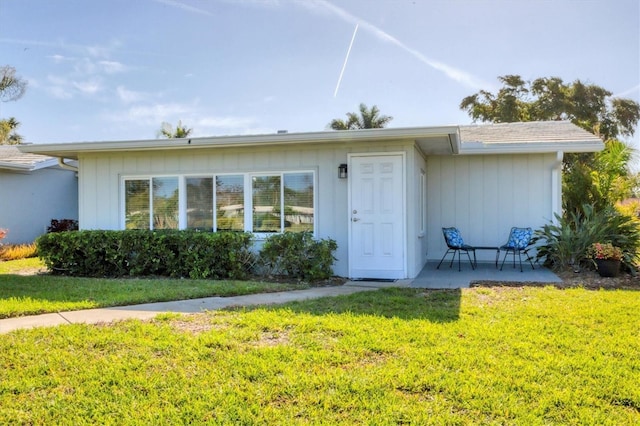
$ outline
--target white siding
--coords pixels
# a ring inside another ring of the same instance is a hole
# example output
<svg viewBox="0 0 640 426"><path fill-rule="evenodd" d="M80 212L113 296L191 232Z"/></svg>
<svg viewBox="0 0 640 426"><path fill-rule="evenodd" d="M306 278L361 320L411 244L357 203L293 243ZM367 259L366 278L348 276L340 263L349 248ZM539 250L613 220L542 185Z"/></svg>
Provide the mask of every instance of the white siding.
<svg viewBox="0 0 640 426"><path fill-rule="evenodd" d="M0 171L0 228L8 229L8 235L0 242L7 244L31 243L37 237L45 232L52 219L78 219L78 182L74 172L57 168L46 168L27 173L19 173Z"/></svg>
<svg viewBox="0 0 640 426"><path fill-rule="evenodd" d="M149 152L129 152L118 154L87 154L80 158L80 225L82 229L121 229L121 211L120 184L122 176L161 174L175 175L183 174L232 173L305 170L315 170L317 187L316 235L321 238L334 238L338 244L334 273L343 276L348 276L348 179L337 179L338 164L347 163L347 153L404 152L406 156L407 242L407 277L415 277L428 259L439 259L445 251L441 228L445 226L458 226L469 243L477 245L502 245L506 240L511 226L541 227L552 218L552 171L557 163L555 154L509 155L435 156L424 157L412 144L391 141L381 146L377 144L326 144L322 146L301 146L229 149L192 149ZM425 235L420 236L420 173L423 169L426 173L426 221ZM492 252L479 251L480 260L491 260Z"/></svg>
<svg viewBox="0 0 640 426"><path fill-rule="evenodd" d="M553 216L552 207L552 171L556 164L555 154L532 154L526 155L449 156L432 156L427 159L427 169L428 193L427 200L428 222L428 259L438 260L446 250L441 230L442 227L454 226L459 228L466 242L472 245L498 246L506 243L511 226L539 228L550 221ZM478 251L479 260L492 260L494 254L487 251Z"/></svg>
<svg viewBox="0 0 640 426"><path fill-rule="evenodd" d="M416 147L407 161L407 176L409 176L407 183L407 189L408 195L407 200L408 254L408 277L415 277L423 268L427 260L427 250L428 228L426 224L421 224L421 209L427 207L419 205L421 198L426 204L428 201L426 188L422 197L420 196L421 186L421 173L426 172L427 168L426 160Z"/></svg>
<svg viewBox="0 0 640 426"><path fill-rule="evenodd" d="M80 201L80 225L82 229L121 229L121 209L120 184L122 176L162 174L176 174L239 173L297 170L312 170L316 171L317 219L316 235L320 238L334 238L339 246L335 254L338 260L334 265L334 273L345 277L348 273L348 218L347 205L348 179L337 179L338 164L347 163L347 154L351 152L377 152L411 150L410 145L390 142L384 146L364 144L354 144L347 147L342 144L325 145L321 147L274 147L266 148L169 150L153 152L124 152L120 154L86 154L80 158L80 179L82 195Z"/></svg>

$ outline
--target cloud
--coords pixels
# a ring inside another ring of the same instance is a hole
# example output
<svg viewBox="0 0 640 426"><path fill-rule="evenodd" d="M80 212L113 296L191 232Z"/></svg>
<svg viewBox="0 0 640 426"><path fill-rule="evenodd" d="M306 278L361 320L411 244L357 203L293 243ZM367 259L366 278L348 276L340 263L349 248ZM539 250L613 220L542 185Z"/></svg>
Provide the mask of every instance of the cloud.
<svg viewBox="0 0 640 426"><path fill-rule="evenodd" d="M428 66L443 73L446 77L472 89L486 89L495 86L466 71L458 69L452 66L430 58L405 44L393 36L376 26L351 14L345 10L325 0L294 0L295 4L318 13L329 13L350 24L357 25L362 29L372 34L381 41L395 45Z"/></svg>
<svg viewBox="0 0 640 426"><path fill-rule="evenodd" d="M121 101L128 104L131 103L135 103L144 100L147 96L145 93L129 90L122 86L118 86L116 90L116 94Z"/></svg>
<svg viewBox="0 0 640 426"><path fill-rule="evenodd" d="M72 82L72 86L76 88L80 93L87 95L91 95L95 94L99 92L103 89L102 82L98 79L90 79L92 80L80 81L76 81Z"/></svg>
<svg viewBox="0 0 640 426"><path fill-rule="evenodd" d="M208 11L182 3L178 1L174 0L153 0L162 4L194 13L207 16L215 16L214 14Z"/></svg>
<svg viewBox="0 0 640 426"><path fill-rule="evenodd" d="M112 109L102 114L103 120L121 125L133 125L157 130L162 123L166 122L175 125L179 120L186 126L193 129L193 136L209 136L225 134L253 134L257 132L272 133L273 129L265 129L256 126L256 119L249 116L216 116L204 111L195 103L157 103L155 104L139 104L117 111ZM120 87L120 93L129 94L127 90Z"/></svg>
<svg viewBox="0 0 640 426"><path fill-rule="evenodd" d="M75 60L75 58L68 57L61 55L57 54L53 54L55 55L46 56L51 59L57 64L59 64L68 61Z"/></svg>
<svg viewBox="0 0 640 426"><path fill-rule="evenodd" d="M111 74L123 72L127 70L126 66L119 62L113 61L101 61L98 63L102 68L102 70L108 74Z"/></svg>
<svg viewBox="0 0 640 426"><path fill-rule="evenodd" d="M70 79L54 75L50 75L46 77L49 85L45 86L45 90L57 99L70 99L79 94L87 96L91 96L103 91L104 87L101 78L91 78L82 80Z"/></svg>
<svg viewBox="0 0 640 426"><path fill-rule="evenodd" d="M69 99L73 97L73 94L67 89L61 86L52 86L45 89L55 98L64 100Z"/></svg>

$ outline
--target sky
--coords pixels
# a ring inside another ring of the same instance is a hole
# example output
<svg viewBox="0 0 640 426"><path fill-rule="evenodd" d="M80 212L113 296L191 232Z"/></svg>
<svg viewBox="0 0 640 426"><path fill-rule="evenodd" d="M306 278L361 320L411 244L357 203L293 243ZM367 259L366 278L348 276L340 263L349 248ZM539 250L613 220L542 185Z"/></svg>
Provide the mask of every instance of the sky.
<svg viewBox="0 0 640 426"><path fill-rule="evenodd" d="M577 80L601 86L616 95L640 102L640 2L634 0L59 0L0 0L0 65L15 66L17 74L29 82L26 94L18 101L0 103L0 118L14 117L22 124L18 131L28 143L44 143L156 139L163 122L193 128L192 137L229 135L324 131L331 120L357 110L360 103L379 106L381 114L393 116L389 128L472 124L471 118L458 107L462 99L481 90L496 91L500 86L497 76L517 74L528 80L543 77L559 77L568 83ZM627 142L640 150L640 131Z"/></svg>

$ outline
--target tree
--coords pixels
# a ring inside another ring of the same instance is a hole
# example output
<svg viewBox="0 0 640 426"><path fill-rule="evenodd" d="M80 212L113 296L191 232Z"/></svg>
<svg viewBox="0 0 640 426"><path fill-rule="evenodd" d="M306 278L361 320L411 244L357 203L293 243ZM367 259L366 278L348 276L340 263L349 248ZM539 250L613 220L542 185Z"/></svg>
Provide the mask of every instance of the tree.
<svg viewBox="0 0 640 426"><path fill-rule="evenodd" d="M330 129L337 130L371 129L372 128L383 128L394 118L390 116L379 115L379 108L374 105L369 110L364 103L361 103L359 107L360 115L356 113L347 113L347 120L335 119L330 122L328 126Z"/></svg>
<svg viewBox="0 0 640 426"><path fill-rule="evenodd" d="M8 119L0 119L0 145L16 145L21 144L23 140L22 136L16 133L16 129L21 125L14 117L12 117Z"/></svg>
<svg viewBox="0 0 640 426"><path fill-rule="evenodd" d="M629 172L629 163L632 157L632 149L616 138L623 136L632 136L640 117L640 105L631 99L612 98L612 93L599 86L583 83L580 79L566 85L559 77L539 78L527 83L517 74L498 77L503 86L495 94L484 90L463 99L459 108L468 112L474 121L495 122L508 122L554 120L568 120L603 139L606 150L596 154L568 154L564 156L563 172L563 205L565 215L581 213L584 203L592 204L596 210L604 209L632 194L637 180Z"/></svg>
<svg viewBox="0 0 640 426"><path fill-rule="evenodd" d="M171 139L176 138L186 138L191 134L193 130L192 128L188 128L182 124L181 120L179 120L174 132L173 127L169 123L165 122L161 123L161 128L158 133L158 136Z"/></svg>
<svg viewBox="0 0 640 426"><path fill-rule="evenodd" d="M632 136L640 117L640 105L631 99L612 98L612 93L601 87L591 84L586 84L579 80L566 84L559 77L539 78L529 82L525 81L518 75L507 75L498 77L503 86L496 94L482 90L475 94L465 97L460 104L461 109L467 111L474 121L493 122L509 122L555 120L569 120L575 124L599 136L605 141L623 136Z"/></svg>
<svg viewBox="0 0 640 426"><path fill-rule="evenodd" d="M23 96L26 91L27 81L16 75L16 71L14 67L6 65L1 67L0 68L0 100L4 102L16 100Z"/></svg>
<svg viewBox="0 0 640 426"><path fill-rule="evenodd" d="M7 65L0 67L0 101L4 102L15 101L24 95L27 85L27 81L16 75L16 69ZM0 119L0 145L8 144L13 145L21 144L23 139L15 130L21 125L14 117L7 119Z"/></svg>

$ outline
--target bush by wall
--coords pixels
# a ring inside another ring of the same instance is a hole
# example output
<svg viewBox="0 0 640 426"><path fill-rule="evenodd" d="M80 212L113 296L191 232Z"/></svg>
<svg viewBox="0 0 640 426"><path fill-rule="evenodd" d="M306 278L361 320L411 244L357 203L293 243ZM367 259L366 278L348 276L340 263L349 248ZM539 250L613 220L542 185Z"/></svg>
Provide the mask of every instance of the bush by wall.
<svg viewBox="0 0 640 426"><path fill-rule="evenodd" d="M571 213L568 218L557 215L555 223L550 223L535 231L534 241L537 245L537 260L543 262L545 266L558 270L569 268L579 269L581 267L593 268L593 263L589 258L588 249L594 243L608 242L622 249L623 253L622 263L625 269L635 273L639 262L640 242L640 225L634 218L619 213L612 209L596 211L592 205L584 204L580 213Z"/></svg>
<svg viewBox="0 0 640 426"><path fill-rule="evenodd" d="M275 234L266 239L259 254L260 261L269 273L310 280L327 279L333 275L332 265L335 260L333 253L337 248L336 240L328 239L315 240L310 232L295 233L291 232L287 232L280 234Z"/></svg>
<svg viewBox="0 0 640 426"><path fill-rule="evenodd" d="M115 231L86 230L70 232L60 232L44 234L37 239L38 253L52 273L76 276L99 277L148 276L160 276L221 279L225 278L238 279L245 278L249 273L254 263L254 256L251 250L253 237L250 233L232 232L211 233L194 231L159 231L137 230Z"/></svg>

